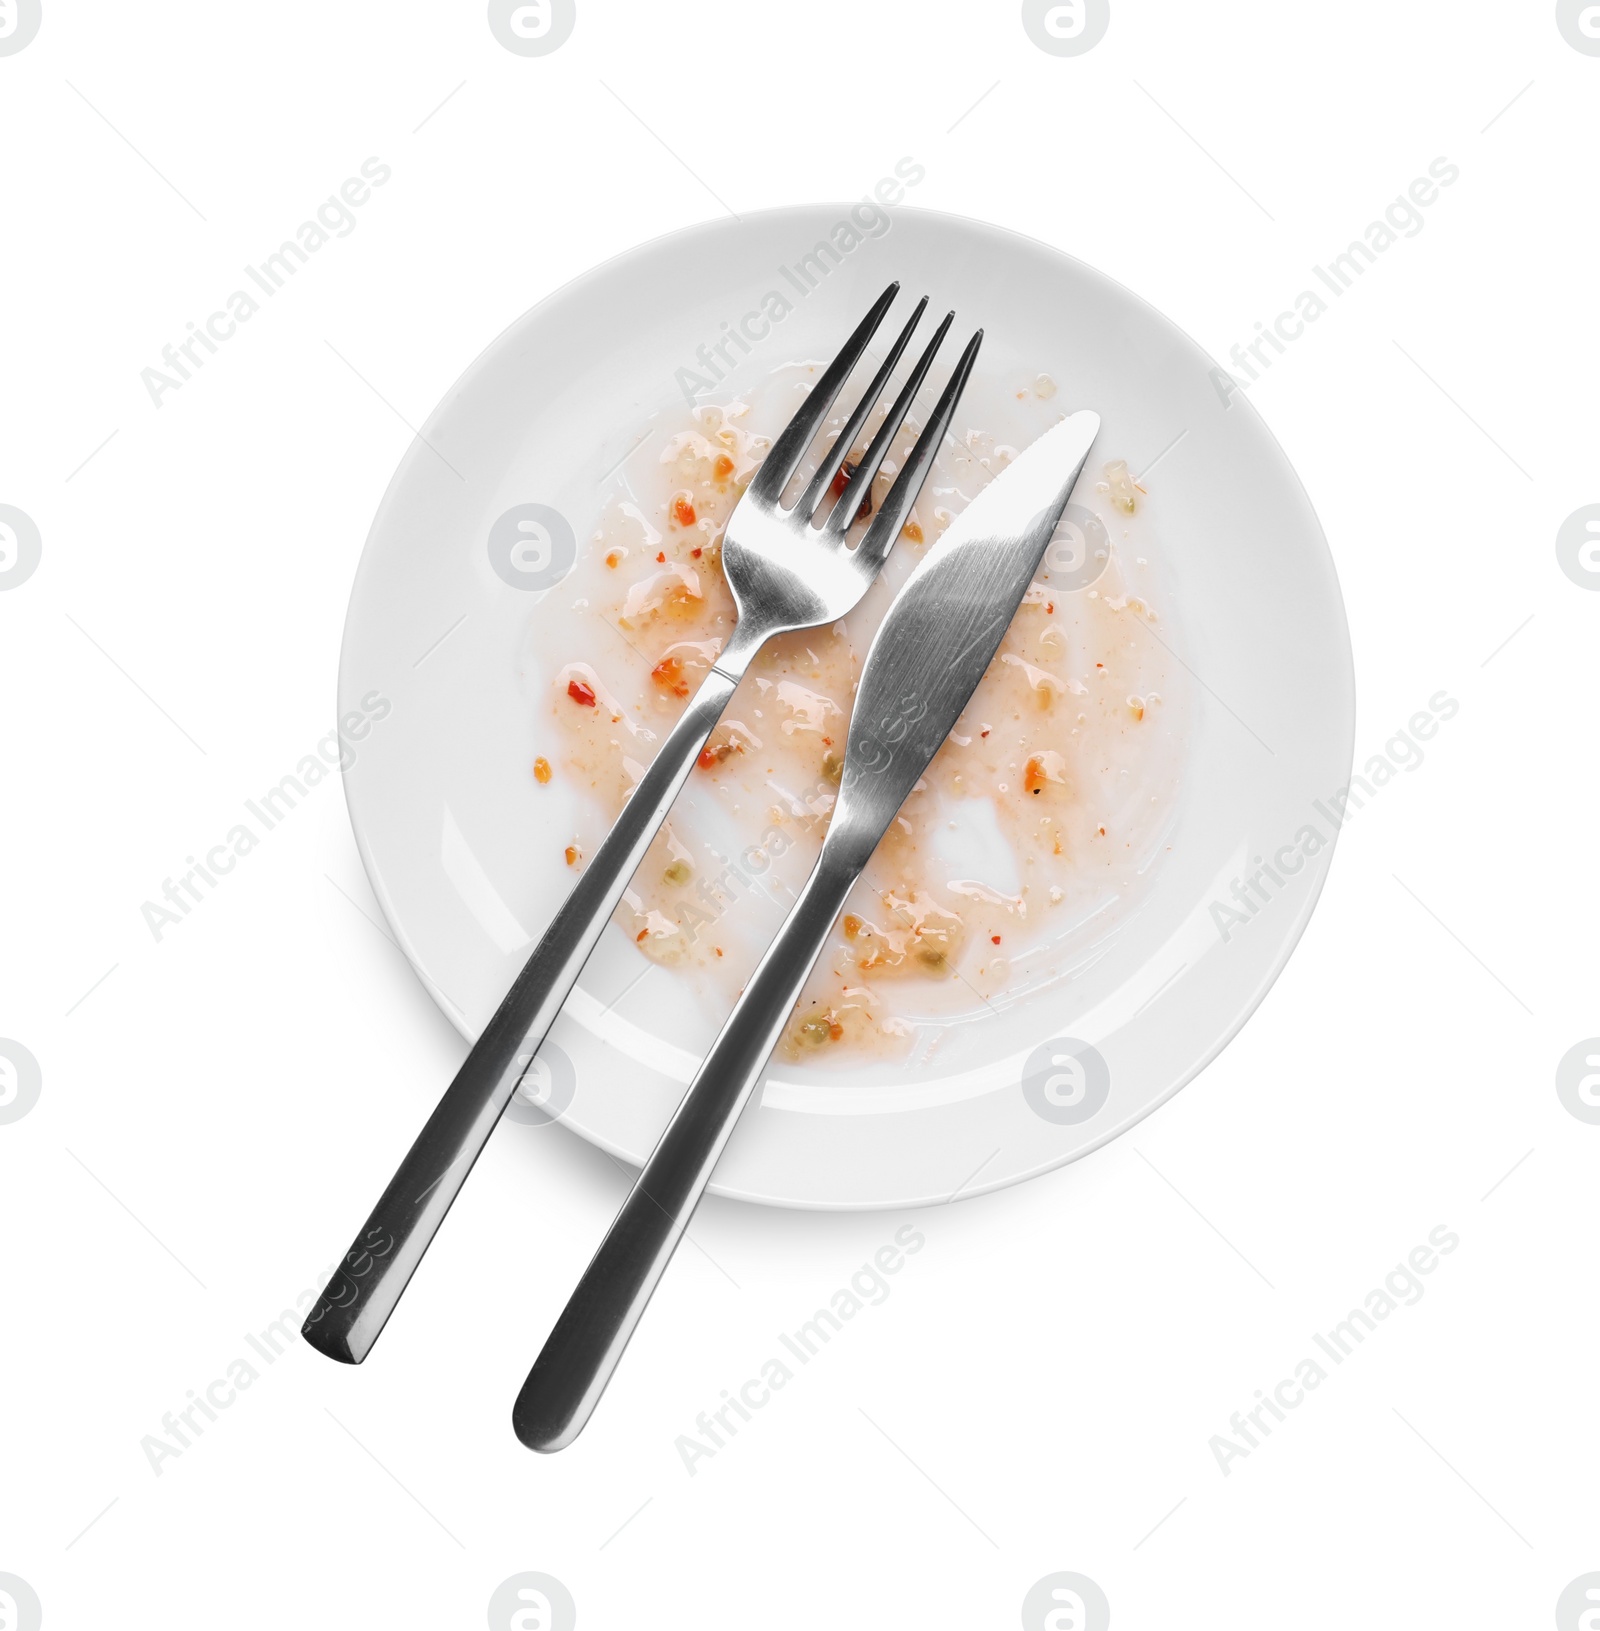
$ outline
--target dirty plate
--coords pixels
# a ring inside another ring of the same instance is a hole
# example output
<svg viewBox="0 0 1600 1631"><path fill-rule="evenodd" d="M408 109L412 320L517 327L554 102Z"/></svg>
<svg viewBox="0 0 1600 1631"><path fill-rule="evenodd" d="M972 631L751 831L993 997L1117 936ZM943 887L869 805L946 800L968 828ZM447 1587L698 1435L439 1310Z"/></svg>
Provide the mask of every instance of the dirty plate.
<svg viewBox="0 0 1600 1631"><path fill-rule="evenodd" d="M363 862L397 939L436 1002L468 1038L487 1021L567 887L559 846L578 819L577 790L530 774L556 663L576 613L561 572L592 535L613 473L657 417L685 414L685 390L723 403L788 365L825 357L891 278L989 335L968 403L974 422L1008 382L1048 375L1064 412L1091 405L1105 422L1095 457L1125 459L1146 490L1135 532L1084 481L1077 495L1126 546L1157 552L1166 613L1157 628L1186 699L1180 787L1160 858L1134 904L1110 898L1077 935L1063 977L971 1007L958 1024L917 1026L904 1048L816 1064L776 1061L717 1168L716 1193L776 1204L843 1208L905 1206L981 1193L1055 1167L1114 1138L1189 1081L1242 1025L1286 963L1326 878L1353 746L1354 692L1348 631L1327 543L1295 472L1248 402L1219 390L1211 361L1163 316L1099 273L1043 245L984 224L924 211L840 205L781 210L689 229L627 253L554 294L501 334L451 391L405 456L376 517L354 585L340 668L341 717L377 691L392 707L360 743L345 786ZM557 1023L516 1120L556 1119L634 1164L648 1154L728 1005L696 977L651 963L613 926ZM770 934L782 902L753 895L733 907ZM674 820L694 827L694 784Z"/></svg>

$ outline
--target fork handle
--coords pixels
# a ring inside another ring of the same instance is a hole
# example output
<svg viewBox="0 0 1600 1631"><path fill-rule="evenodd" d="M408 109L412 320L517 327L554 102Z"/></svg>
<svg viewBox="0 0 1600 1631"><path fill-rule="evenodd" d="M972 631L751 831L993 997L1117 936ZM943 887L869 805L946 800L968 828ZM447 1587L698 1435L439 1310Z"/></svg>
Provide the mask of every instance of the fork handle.
<svg viewBox="0 0 1600 1631"><path fill-rule="evenodd" d="M732 1131L775 1046L864 861L845 860L826 847L785 924L756 969L529 1372L513 1409L513 1425L519 1439L531 1449L547 1453L570 1445L592 1414L693 1214Z"/></svg>
<svg viewBox="0 0 1600 1631"><path fill-rule="evenodd" d="M344 1363L360 1363L371 1349L548 1032L637 867L735 689L747 655L734 642L712 669L663 743L618 817L452 1081L304 1324L302 1335L318 1351Z"/></svg>

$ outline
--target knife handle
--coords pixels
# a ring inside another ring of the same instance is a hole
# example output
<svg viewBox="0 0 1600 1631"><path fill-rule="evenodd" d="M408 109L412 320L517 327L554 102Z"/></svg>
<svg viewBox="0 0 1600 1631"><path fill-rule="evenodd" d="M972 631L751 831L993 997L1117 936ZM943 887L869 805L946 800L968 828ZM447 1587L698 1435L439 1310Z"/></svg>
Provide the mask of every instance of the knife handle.
<svg viewBox="0 0 1600 1631"><path fill-rule="evenodd" d="M452 1081L303 1326L304 1340L324 1354L345 1363L360 1363L374 1344L540 1046L736 686L737 679L714 666L667 737L605 838Z"/></svg>
<svg viewBox="0 0 1600 1631"><path fill-rule="evenodd" d="M690 1220L742 1110L760 1078L872 845L853 858L842 844L827 844L784 926L758 965L528 1374L513 1409L513 1426L520 1441L542 1453L563 1449L575 1439L594 1410Z"/></svg>

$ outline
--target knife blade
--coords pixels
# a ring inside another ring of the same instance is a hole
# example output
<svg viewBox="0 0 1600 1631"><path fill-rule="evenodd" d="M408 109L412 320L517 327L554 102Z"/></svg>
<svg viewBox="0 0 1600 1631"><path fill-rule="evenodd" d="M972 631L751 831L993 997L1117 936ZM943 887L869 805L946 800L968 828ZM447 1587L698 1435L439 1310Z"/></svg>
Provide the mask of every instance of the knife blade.
<svg viewBox="0 0 1600 1631"><path fill-rule="evenodd" d="M875 846L955 723L992 659L1037 569L1099 430L1099 416L1084 409L1041 436L967 506L913 571L878 629L865 660L850 723L840 799L829 828L859 825Z"/></svg>

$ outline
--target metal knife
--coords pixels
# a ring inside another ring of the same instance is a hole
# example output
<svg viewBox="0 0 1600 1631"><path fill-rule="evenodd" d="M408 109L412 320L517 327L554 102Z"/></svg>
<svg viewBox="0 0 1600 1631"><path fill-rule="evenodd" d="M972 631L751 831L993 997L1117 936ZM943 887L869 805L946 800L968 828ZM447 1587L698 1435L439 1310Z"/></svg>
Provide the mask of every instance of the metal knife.
<svg viewBox="0 0 1600 1631"><path fill-rule="evenodd" d="M820 856L789 917L754 972L535 1362L517 1398L512 1420L519 1440L532 1449L548 1453L570 1445L592 1414L700 1199L732 1130L762 1073L853 884L962 711L997 650L1070 498L1101 424L1097 414L1082 410L1046 432L970 503L913 571L883 620L865 659L851 719L840 790Z"/></svg>

